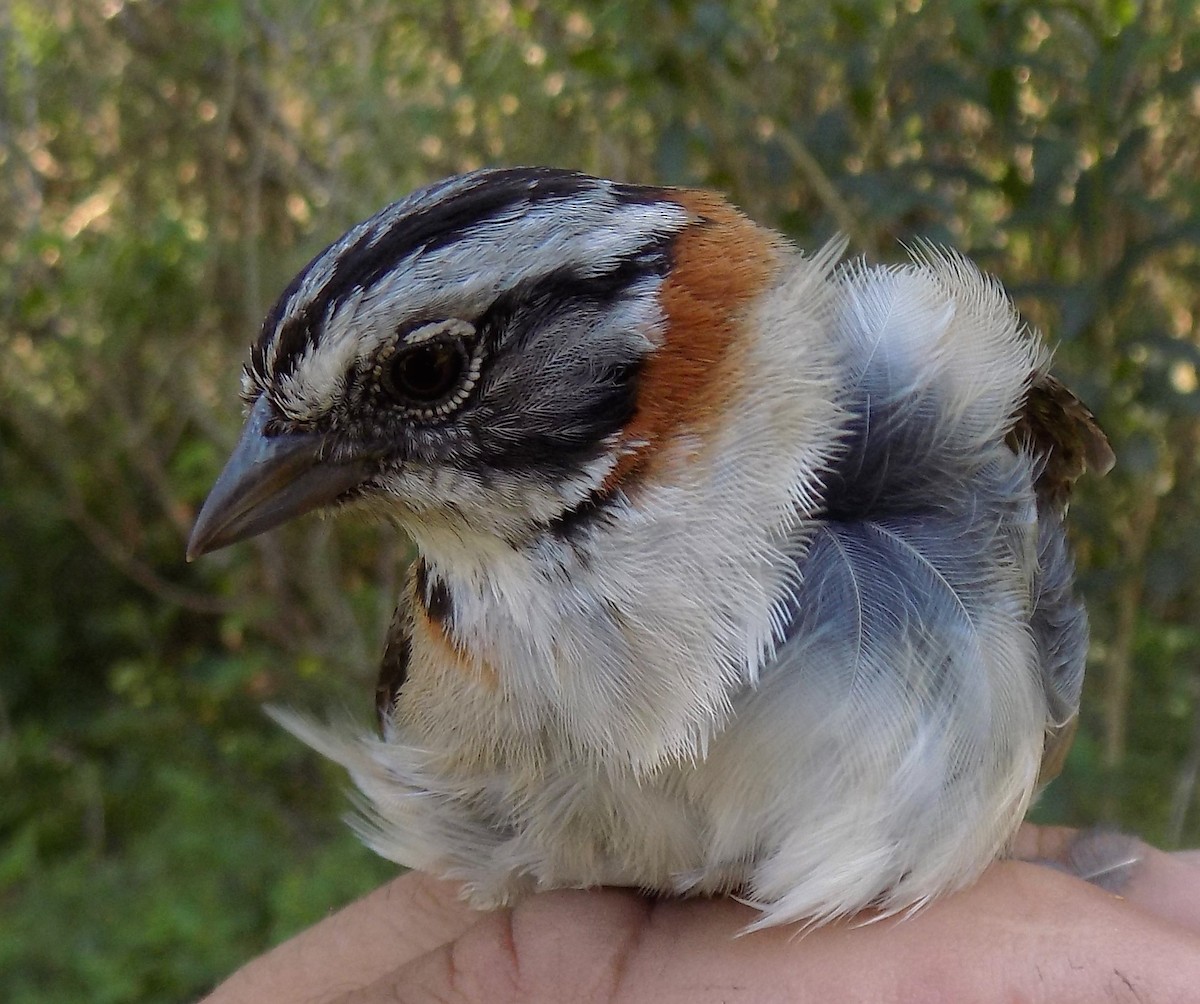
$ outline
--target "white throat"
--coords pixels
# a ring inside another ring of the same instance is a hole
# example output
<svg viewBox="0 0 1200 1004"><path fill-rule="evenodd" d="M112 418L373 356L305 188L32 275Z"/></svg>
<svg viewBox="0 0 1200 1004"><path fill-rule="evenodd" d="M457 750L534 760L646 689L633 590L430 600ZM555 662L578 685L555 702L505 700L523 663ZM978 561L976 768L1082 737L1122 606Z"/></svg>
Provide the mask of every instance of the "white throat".
<svg viewBox="0 0 1200 1004"><path fill-rule="evenodd" d="M753 393L733 393L740 410L718 417L704 439L679 436L655 462L663 474L619 497L602 515L565 534L542 533L520 547L425 522L413 532L430 574L442 580L453 603L448 640L487 669L502 698L490 700L493 745L509 753L548 744L590 762L646 774L664 761L702 757L710 738L723 726L735 692L753 681L779 639L779 613L806 542L803 525L815 507L820 477L837 443L843 419L837 392L838 357L830 338L830 272L843 247L837 241L812 258L794 257L773 289L762 297L739 345L741 378L753 384Z"/></svg>

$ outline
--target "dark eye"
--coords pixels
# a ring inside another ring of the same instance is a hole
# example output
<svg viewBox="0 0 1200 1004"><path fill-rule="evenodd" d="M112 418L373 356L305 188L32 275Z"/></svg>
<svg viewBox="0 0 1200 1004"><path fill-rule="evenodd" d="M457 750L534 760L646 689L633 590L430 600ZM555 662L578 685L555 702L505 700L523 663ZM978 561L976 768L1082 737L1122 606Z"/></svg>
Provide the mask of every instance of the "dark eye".
<svg viewBox="0 0 1200 1004"><path fill-rule="evenodd" d="M400 350L392 361L389 372L389 389L405 403L425 406L438 402L456 388L466 369L469 360L464 347L457 339L438 339Z"/></svg>
<svg viewBox="0 0 1200 1004"><path fill-rule="evenodd" d="M458 318L431 322L404 335L400 344L389 350L389 357L382 364L378 379L384 391L416 419L435 419L449 415L465 402L479 377L482 346L476 338L474 326Z"/></svg>

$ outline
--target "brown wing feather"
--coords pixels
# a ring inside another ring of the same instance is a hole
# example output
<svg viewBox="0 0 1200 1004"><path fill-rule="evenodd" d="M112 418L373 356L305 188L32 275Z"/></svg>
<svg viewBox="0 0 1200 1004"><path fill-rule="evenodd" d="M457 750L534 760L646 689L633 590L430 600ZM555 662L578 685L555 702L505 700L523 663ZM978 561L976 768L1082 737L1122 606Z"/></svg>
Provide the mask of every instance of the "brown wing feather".
<svg viewBox="0 0 1200 1004"><path fill-rule="evenodd" d="M1040 373L1032 382L1022 410L1009 436L1009 442L1015 448L1028 448L1040 459L1041 467L1035 484L1040 510L1061 514L1065 511L1074 482L1088 469L1102 476L1112 468L1115 458L1108 440L1090 409L1058 379L1047 373ZM1060 772L1075 734L1077 718L1073 717L1061 726L1048 728L1039 782L1042 787Z"/></svg>
<svg viewBox="0 0 1200 1004"><path fill-rule="evenodd" d="M1090 409L1054 376L1044 373L1038 375L1030 386L1024 406L1008 438L1013 447L1025 446L1040 458L1043 465L1036 484L1039 501L1059 511L1064 509L1075 481L1088 469L1102 476L1112 468L1115 458L1108 440Z"/></svg>

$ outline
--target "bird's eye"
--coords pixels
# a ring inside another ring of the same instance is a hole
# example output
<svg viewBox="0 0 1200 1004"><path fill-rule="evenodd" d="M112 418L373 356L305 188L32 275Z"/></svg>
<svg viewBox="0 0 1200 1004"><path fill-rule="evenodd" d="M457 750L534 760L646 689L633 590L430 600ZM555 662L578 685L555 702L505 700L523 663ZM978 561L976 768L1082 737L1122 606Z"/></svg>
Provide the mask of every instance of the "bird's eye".
<svg viewBox="0 0 1200 1004"><path fill-rule="evenodd" d="M445 416L461 405L478 379L480 366L479 346L473 337L474 327L463 321L453 320L428 324L407 334L403 342L389 351L390 356L378 371L380 382L387 394L415 418L432 419Z"/></svg>
<svg viewBox="0 0 1200 1004"><path fill-rule="evenodd" d="M401 350L395 357L389 371L391 389L398 398L419 405L428 405L440 400L456 387L468 364L468 357L460 342L440 339Z"/></svg>

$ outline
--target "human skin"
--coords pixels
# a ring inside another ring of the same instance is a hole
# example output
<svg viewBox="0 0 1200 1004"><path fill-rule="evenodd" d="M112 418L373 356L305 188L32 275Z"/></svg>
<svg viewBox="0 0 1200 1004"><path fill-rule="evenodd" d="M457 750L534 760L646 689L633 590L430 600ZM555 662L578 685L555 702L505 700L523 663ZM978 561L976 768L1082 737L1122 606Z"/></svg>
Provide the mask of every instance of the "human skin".
<svg viewBox="0 0 1200 1004"><path fill-rule="evenodd" d="M1016 860L995 863L971 889L940 899L912 917L864 923L862 918L801 933L794 925L738 936L756 912L730 899L652 899L627 890L556 891L533 896L512 909L480 914L459 901L455 884L413 872L390 882L242 968L207 998L205 1004L426 1002L656 1002L865 1001L906 1002L1093 1001L1192 1002L1200 1000L1200 851L1170 855L1141 845L1142 859L1119 897L1047 866ZM1017 849L1023 857L1059 858L1074 831L1025 827Z"/></svg>

